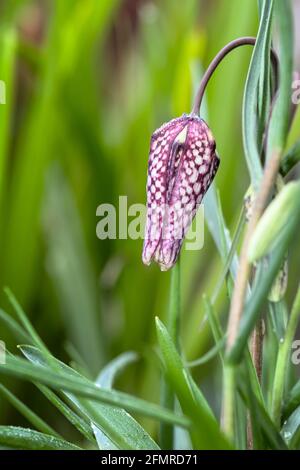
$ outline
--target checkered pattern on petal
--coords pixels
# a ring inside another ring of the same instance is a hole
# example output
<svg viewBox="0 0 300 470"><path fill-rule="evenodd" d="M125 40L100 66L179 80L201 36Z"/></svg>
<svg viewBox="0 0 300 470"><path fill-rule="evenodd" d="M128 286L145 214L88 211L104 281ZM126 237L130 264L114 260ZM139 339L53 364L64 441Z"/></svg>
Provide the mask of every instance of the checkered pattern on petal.
<svg viewBox="0 0 300 470"><path fill-rule="evenodd" d="M219 159L215 150L215 141L206 123L195 115L185 116L175 119L155 132L151 141L147 192L148 206L146 233L143 256L143 260L147 265L153 257L163 271L173 266L177 259L185 236L200 204L215 175L219 165ZM156 158L160 163L158 172L157 166L152 163Z"/></svg>

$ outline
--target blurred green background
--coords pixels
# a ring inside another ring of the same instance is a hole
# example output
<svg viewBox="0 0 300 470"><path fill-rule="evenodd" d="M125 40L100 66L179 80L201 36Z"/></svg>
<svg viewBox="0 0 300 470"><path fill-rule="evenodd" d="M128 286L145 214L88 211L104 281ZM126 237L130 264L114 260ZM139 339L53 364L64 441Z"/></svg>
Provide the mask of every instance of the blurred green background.
<svg viewBox="0 0 300 470"><path fill-rule="evenodd" d="M238 36L256 34L258 22L257 2L253 0L120 0L1 0L0 5L0 79L6 82L6 105L0 105L0 287L8 285L21 303L41 336L56 356L66 360L72 356L94 376L101 366L121 352L135 349L142 359L119 380L122 389L151 400L159 400L159 372L155 351L154 316L158 315L163 320L167 311L170 273L160 273L157 267L146 268L141 261L142 240L98 240L96 236L96 209L102 203L118 204L119 195L128 195L128 204L144 203L149 139L153 131L163 122L190 110L193 97L204 69L222 46ZM221 164L216 181L227 223L231 228L235 226L249 180L242 152L241 111L243 89L252 48L236 51L220 66L209 86L206 98L206 117L216 138ZM202 294L211 294L222 265L210 235L206 231L204 250L197 252L182 252L182 297L183 317L181 323L183 350L187 359L195 359L209 348L209 331L203 324ZM18 382L10 382L17 395L59 429L65 426L31 386ZM1 399L0 424L24 424L24 420ZM218 375L212 376L213 364L208 363L199 376L205 390ZM1 330L0 336L12 352L16 350L14 342L6 330ZM218 310L226 312L228 304L225 294L219 299ZM10 310L1 292L1 307Z"/></svg>

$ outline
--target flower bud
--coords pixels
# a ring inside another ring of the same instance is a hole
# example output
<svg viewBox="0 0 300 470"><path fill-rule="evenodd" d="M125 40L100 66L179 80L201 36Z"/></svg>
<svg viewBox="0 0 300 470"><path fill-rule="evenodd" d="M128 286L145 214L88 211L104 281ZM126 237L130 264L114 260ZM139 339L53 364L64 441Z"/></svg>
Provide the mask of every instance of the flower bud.
<svg viewBox="0 0 300 470"><path fill-rule="evenodd" d="M148 169L147 192L147 216L143 254L143 262L149 265L153 259L159 264L162 270L168 270L176 263L184 238L190 226L198 208L215 175L219 165L219 159L215 151L216 147L215 141L206 123L194 113L174 119L164 125L154 132L151 139Z"/></svg>
<svg viewBox="0 0 300 470"><path fill-rule="evenodd" d="M286 185L279 193L277 197L272 201L265 211L258 224L249 245L248 256L249 261L252 262L256 261L269 253L274 249L284 233L289 224L293 222L295 217L299 217L300 209L300 183L296 182L291 182Z"/></svg>

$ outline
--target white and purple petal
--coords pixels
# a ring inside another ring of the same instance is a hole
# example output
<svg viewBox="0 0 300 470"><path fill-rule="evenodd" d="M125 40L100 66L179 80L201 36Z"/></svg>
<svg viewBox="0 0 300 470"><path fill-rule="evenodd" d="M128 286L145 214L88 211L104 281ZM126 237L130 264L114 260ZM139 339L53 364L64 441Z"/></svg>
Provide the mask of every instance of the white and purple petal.
<svg viewBox="0 0 300 470"><path fill-rule="evenodd" d="M219 166L219 160L215 151L215 141L206 123L195 115L185 115L164 125L154 133L151 140L148 170L147 195L147 219L143 255L144 264L150 264L153 258L159 265L163 271L172 267L176 262L185 236L190 226L203 197L211 183Z"/></svg>

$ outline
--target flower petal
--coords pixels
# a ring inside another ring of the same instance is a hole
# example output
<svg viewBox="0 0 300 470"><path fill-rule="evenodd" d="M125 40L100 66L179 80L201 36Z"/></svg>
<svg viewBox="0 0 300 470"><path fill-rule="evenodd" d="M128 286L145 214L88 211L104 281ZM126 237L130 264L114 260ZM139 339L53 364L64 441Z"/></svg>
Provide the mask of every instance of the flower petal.
<svg viewBox="0 0 300 470"><path fill-rule="evenodd" d="M185 115L180 118L175 119L164 125L153 134L150 149L147 188L147 219L143 255L143 262L149 265L153 257L163 271L172 267L177 259L185 236L200 204L215 175L219 165L219 159L215 151L215 141L206 123L196 115Z"/></svg>
<svg viewBox="0 0 300 470"><path fill-rule="evenodd" d="M147 193L147 216L143 254L143 263L150 264L159 243L161 236L167 196L168 182L168 172L170 156L173 143L177 136L184 128L186 124L186 116L174 119L160 127L152 136L151 141L148 168Z"/></svg>
<svg viewBox="0 0 300 470"><path fill-rule="evenodd" d="M176 172L169 191L170 196L167 201L170 214L174 211L175 215L169 217L169 221L165 222L159 248L159 255L155 258L163 270L169 269L176 263L184 238L190 226L198 208L215 175L219 165L219 159L215 151L215 142L205 122L197 117L191 119L188 126L188 135L180 156L180 163Z"/></svg>

